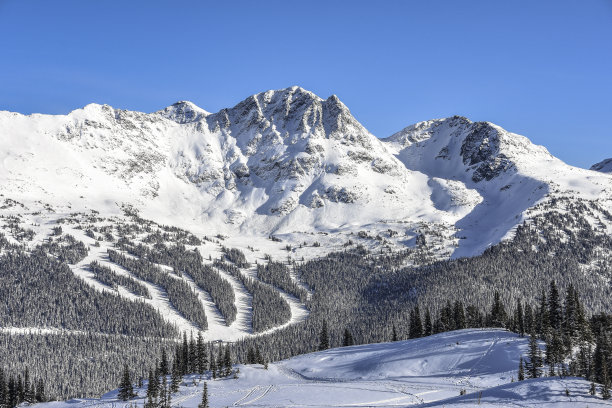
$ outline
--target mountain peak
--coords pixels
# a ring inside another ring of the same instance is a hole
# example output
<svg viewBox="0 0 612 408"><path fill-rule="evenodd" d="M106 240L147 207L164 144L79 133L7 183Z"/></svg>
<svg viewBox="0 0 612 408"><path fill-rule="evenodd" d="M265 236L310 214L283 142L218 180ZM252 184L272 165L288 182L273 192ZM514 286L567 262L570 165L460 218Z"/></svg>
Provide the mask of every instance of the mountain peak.
<svg viewBox="0 0 612 408"><path fill-rule="evenodd" d="M189 101L179 101L158 112L155 112L167 118L180 124L195 122L211 114Z"/></svg>
<svg viewBox="0 0 612 408"><path fill-rule="evenodd" d="M590 170L596 171L604 173L611 173L612 175L612 158L609 158L602 161L591 166Z"/></svg>

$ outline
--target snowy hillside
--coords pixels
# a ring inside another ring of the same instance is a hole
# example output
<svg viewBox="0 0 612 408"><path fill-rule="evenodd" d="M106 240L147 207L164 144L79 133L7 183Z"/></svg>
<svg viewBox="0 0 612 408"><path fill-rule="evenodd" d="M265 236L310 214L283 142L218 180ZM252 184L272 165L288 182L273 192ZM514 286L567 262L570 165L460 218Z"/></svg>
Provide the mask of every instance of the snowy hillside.
<svg viewBox="0 0 612 408"><path fill-rule="evenodd" d="M389 138L381 140L367 131L336 96L323 99L299 87L259 93L228 109L211 114L189 102L180 102L151 114L119 110L106 105L92 104L62 116L0 112L0 184L4 197L22 203L29 212L52 211L57 215L96 210L105 216L121 215L120 207L129 205L145 218L188 229L195 234L224 235L237 247L267 247L267 238L274 235L290 245L293 258L311 258L342 247L349 240L374 248L385 246L398 248L415 244L417 236L424 236L433 254L438 257L474 255L512 233L513 227L521 222L530 206L555 194L603 201L604 208L610 208L611 178L566 165L522 136L512 134L490 123L475 123L460 117L423 122L407 128ZM321 249L300 249L302 243L323 243Z"/></svg>
<svg viewBox="0 0 612 408"><path fill-rule="evenodd" d="M595 164L591 167L591 170L597 171L605 173L612 173L612 158L609 158Z"/></svg>
<svg viewBox="0 0 612 408"><path fill-rule="evenodd" d="M211 407L237 406L254 407L357 407L361 406L380 407L409 406L448 407L464 407L473 406L496 407L519 406L525 407L548 406L555 407L612 406L612 402L588 394L589 383L581 379L552 377L516 382L519 356L527 354L528 340L502 330L461 330L414 340L339 348L300 356L271 364L267 371L260 365L239 365L238 379L213 380L206 375L185 377L177 394L173 395L173 405L189 408L195 408L201 401L203 379L207 381ZM108 393L101 400L75 400L47 403L43 406L54 408L100 406L116 407L143 404L147 382L138 391L140 397L128 402L117 401L117 391ZM459 395L463 389L467 395Z"/></svg>

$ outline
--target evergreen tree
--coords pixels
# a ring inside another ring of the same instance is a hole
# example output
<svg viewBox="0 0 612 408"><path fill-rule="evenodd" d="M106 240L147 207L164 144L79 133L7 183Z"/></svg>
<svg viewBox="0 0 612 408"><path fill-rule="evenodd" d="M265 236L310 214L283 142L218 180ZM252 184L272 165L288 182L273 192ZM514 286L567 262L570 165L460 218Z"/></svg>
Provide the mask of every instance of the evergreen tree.
<svg viewBox="0 0 612 408"><path fill-rule="evenodd" d="M426 309L425 315L424 330L424 334L425 336L429 336L433 334L433 330L432 319L431 314L429 309Z"/></svg>
<svg viewBox="0 0 612 408"><path fill-rule="evenodd" d="M26 367L24 375L24 396L23 400L26 402L30 403L34 403L35 401L35 395L32 391L32 389L30 381L29 369Z"/></svg>
<svg viewBox="0 0 612 408"><path fill-rule="evenodd" d="M610 380L609 378L607 364L605 364L602 369L602 384L601 389L602 399L606 400L610 399L611 396L610 391Z"/></svg>
<svg viewBox="0 0 612 408"><path fill-rule="evenodd" d="M325 350L329 348L330 347L329 340L327 324L327 320L323 320L323 323L319 338L320 342L319 343L319 350Z"/></svg>
<svg viewBox="0 0 612 408"><path fill-rule="evenodd" d="M541 338L546 338L548 334L549 330L549 324L548 313L549 309L545 291L543 289L541 293L540 303L538 311L537 322L537 332Z"/></svg>
<svg viewBox="0 0 612 408"><path fill-rule="evenodd" d="M224 374L227 377L231 375L232 369L232 362L230 349L229 345L225 345L225 351L223 361L225 369Z"/></svg>
<svg viewBox="0 0 612 408"><path fill-rule="evenodd" d="M160 363L159 368L159 374L163 376L164 376L168 375L170 371L169 372L170 367L169 366L167 354L165 349L166 348L162 349L162 354Z"/></svg>
<svg viewBox="0 0 612 408"><path fill-rule="evenodd" d="M198 408L209 408L208 395L207 384L205 381L203 384L202 400L200 404L199 403Z"/></svg>
<svg viewBox="0 0 612 408"><path fill-rule="evenodd" d="M516 329L521 337L523 337L525 333L525 321L523 307L522 302L519 300L517 303L515 318L516 322Z"/></svg>
<svg viewBox="0 0 612 408"><path fill-rule="evenodd" d="M346 328L344 332L343 339L343 346L345 347L354 345L354 343L352 335L348 328Z"/></svg>
<svg viewBox="0 0 612 408"><path fill-rule="evenodd" d="M524 308L524 333L532 333L530 332L537 330L534 326L534 322L533 311L530 305L526 304Z"/></svg>
<svg viewBox="0 0 612 408"><path fill-rule="evenodd" d="M396 327L394 324L392 327L392 334L391 341L393 342L398 341L398 336L397 332Z"/></svg>
<svg viewBox="0 0 612 408"><path fill-rule="evenodd" d="M169 397L167 387L167 379L166 375L162 375L162 382L159 387L159 404L160 408L169 408Z"/></svg>
<svg viewBox="0 0 612 408"><path fill-rule="evenodd" d="M14 407L18 405L18 397L17 386L14 378L11 374L8 381L7 392L7 401L8 405L10 408Z"/></svg>
<svg viewBox="0 0 612 408"><path fill-rule="evenodd" d="M453 313L455 326L454 327L455 330L458 330L466 328L466 319L465 314L464 307L462 302L457 300L454 304L454 309Z"/></svg>
<svg viewBox="0 0 612 408"><path fill-rule="evenodd" d="M146 392L149 407L153 407L158 394L158 381L153 370L149 370L148 380L147 393Z"/></svg>
<svg viewBox="0 0 612 408"><path fill-rule="evenodd" d="M204 343L203 337L201 332L198 332L197 342L196 346L197 350L197 360L198 370L197 370L199 374L203 374L207 369L208 361L207 356L207 352L206 347Z"/></svg>
<svg viewBox="0 0 612 408"><path fill-rule="evenodd" d="M561 312L562 314L558 290L554 281L551 281L550 286L548 305L549 306L548 313L549 324L552 330L559 330L561 326Z"/></svg>
<svg viewBox="0 0 612 408"><path fill-rule="evenodd" d="M181 364L179 368L180 369L180 373L184 375L189 373L190 372L189 361L189 346L186 332L184 332L183 335L183 343L181 349Z"/></svg>
<svg viewBox="0 0 612 408"><path fill-rule="evenodd" d="M19 404L24 401L24 389L23 380L21 376L21 374L18 374L16 382L16 391L17 403Z"/></svg>
<svg viewBox="0 0 612 408"><path fill-rule="evenodd" d="M5 407L7 404L7 396L8 392L6 380L4 371L0 366L0 407Z"/></svg>
<svg viewBox="0 0 612 408"><path fill-rule="evenodd" d="M258 364L262 364L263 365L265 363L264 358L258 346L259 345L256 345L255 352L255 357L256 361L254 361Z"/></svg>
<svg viewBox="0 0 612 408"><path fill-rule="evenodd" d="M193 333L190 334L189 349L189 373L199 373L198 351L197 348L196 342L193 336Z"/></svg>
<svg viewBox="0 0 612 408"><path fill-rule="evenodd" d="M490 325L494 327L505 327L505 323L507 319L507 315L503 303L502 304L500 293L496 290L494 294L494 299L490 314Z"/></svg>
<svg viewBox="0 0 612 408"><path fill-rule="evenodd" d="M527 371L530 378L536 378L540 377L542 364L541 356L541 352L537 343L535 333L531 333L529 341L529 360L526 364Z"/></svg>
<svg viewBox="0 0 612 408"><path fill-rule="evenodd" d="M47 398L46 399L45 388L44 383L42 379L39 379L37 383L36 390L36 395L35 397L37 402L46 402Z"/></svg>
<svg viewBox="0 0 612 408"><path fill-rule="evenodd" d="M213 347L211 347L210 352L210 366L211 374L213 379L216 379L217 375L217 366L216 361L214 355Z"/></svg>
<svg viewBox="0 0 612 408"><path fill-rule="evenodd" d="M410 319L410 323L409 338L417 338L422 337L423 333L422 321L421 319L420 310L417 304L411 311Z"/></svg>
<svg viewBox="0 0 612 408"><path fill-rule="evenodd" d="M171 377L170 388L170 393L176 393L179 389L179 387L182 381L182 367L178 366L180 364L175 362L173 365Z"/></svg>
<svg viewBox="0 0 612 408"><path fill-rule="evenodd" d="M130 372L126 363L123 371L122 379L119 385L119 389L118 398L124 401L127 401L135 396L130 376Z"/></svg>
<svg viewBox="0 0 612 408"><path fill-rule="evenodd" d="M520 357L519 364L518 377L518 381L523 381L525 378L524 370L523 359L524 358Z"/></svg>

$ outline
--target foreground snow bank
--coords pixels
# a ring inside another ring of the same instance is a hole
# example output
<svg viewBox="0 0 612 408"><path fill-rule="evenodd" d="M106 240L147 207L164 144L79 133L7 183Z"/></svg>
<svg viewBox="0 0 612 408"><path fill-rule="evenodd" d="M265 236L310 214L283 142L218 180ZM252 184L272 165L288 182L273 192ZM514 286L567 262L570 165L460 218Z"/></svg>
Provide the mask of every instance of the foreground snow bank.
<svg viewBox="0 0 612 408"><path fill-rule="evenodd" d="M529 406L547 407L612 406L612 402L588 395L589 383L580 379L555 377L515 382L519 358L527 352L527 339L502 330L474 330L449 332L414 340L339 348L300 356L270 365L268 371L258 365L249 366L239 365L239 379L213 380L206 376L186 376L178 393L173 395L173 406L195 408L201 402L202 382L207 380L211 407L239 406L252 407L394 407L398 406L459 407L481 406L486 407ZM43 404L55 408L101 406L116 407L144 403L146 385L138 391L140 398L125 403L116 399L117 391L110 392L98 400L76 400ZM466 395L459 396L461 390L466 390Z"/></svg>

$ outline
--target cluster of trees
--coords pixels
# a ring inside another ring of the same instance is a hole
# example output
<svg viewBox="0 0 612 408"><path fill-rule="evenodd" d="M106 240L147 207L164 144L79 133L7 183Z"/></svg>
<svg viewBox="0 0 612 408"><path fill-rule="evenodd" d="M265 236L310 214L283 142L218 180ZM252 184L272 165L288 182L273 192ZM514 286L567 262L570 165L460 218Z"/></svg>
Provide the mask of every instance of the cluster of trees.
<svg viewBox="0 0 612 408"><path fill-rule="evenodd" d="M286 292L295 296L303 302L307 301L308 292L295 281L291 276L289 268L284 264L280 262L276 262L269 259L266 265L257 264L257 275L260 280L271 285L281 289Z"/></svg>
<svg viewBox="0 0 612 408"><path fill-rule="evenodd" d="M530 336L528 357L520 359L518 377L519 381L525 380L525 373L528 378L537 378L543 375L578 376L592 381L591 390L593 396L596 392L596 382L600 384L601 397L609 400L611 386L610 373L612 369L612 343L609 338L612 328L612 315L602 313L594 315L588 320L577 290L570 285L565 294L566 299L562 300L555 281L551 281L549 291L541 293L540 304L532 310L529 305L523 306L519 303L509 327L522 335L528 332ZM545 355L538 344L538 339L545 343ZM546 364L549 371L543 370Z"/></svg>
<svg viewBox="0 0 612 408"><path fill-rule="evenodd" d="M171 407L172 394L177 392L184 376L188 374L203 374L210 370L213 379L220 377L228 377L232 375L236 378L237 373L233 369L233 364L229 345L220 345L206 344L203 340L202 334L198 333L196 340L191 334L189 341L185 332L182 341L176 344L173 357L171 362L165 349L163 349L153 368L148 371L147 396L146 406L150 408L156 407L167 408ZM129 366L125 363L119 386L119 398L126 401L136 396ZM208 398L205 387L202 404L206 405Z"/></svg>
<svg viewBox="0 0 612 408"><path fill-rule="evenodd" d="M48 253L57 257L60 262L65 262L69 264L75 264L81 261L87 256L89 249L83 242L77 240L71 235L65 234L54 240L50 238L47 242L43 243L40 247Z"/></svg>
<svg viewBox="0 0 612 408"><path fill-rule="evenodd" d="M197 249L189 250L182 244L168 246L163 242L156 242L152 248L141 244L135 244L122 237L118 242L117 247L135 256L157 264L164 265L172 267L176 274L180 277L184 272L191 277L199 288L209 293L228 325L235 321L237 313L234 290L231 284L209 265L204 265L202 257Z"/></svg>
<svg viewBox="0 0 612 408"><path fill-rule="evenodd" d="M198 297L197 293L193 291L189 284L179 277L172 277L169 273L164 271L158 266L149 261L142 258L135 259L122 254L120 252L109 249L107 252L111 261L125 268L139 278L148 281L165 289L170 303L189 320L197 325L203 330L207 329L208 324L203 306Z"/></svg>
<svg viewBox="0 0 612 408"><path fill-rule="evenodd" d="M156 310L142 301L131 301L110 293L102 293L94 289L74 274L67 265L50 256L40 247L29 254L17 249L0 256L0 295L1 302L0 313L0 321L4 326L21 327L55 327L74 330L143 336L176 336L176 329L165 321Z"/></svg>
<svg viewBox="0 0 612 408"><path fill-rule="evenodd" d="M128 276L120 275L116 273L109 268L101 265L96 261L92 261L89 266L90 270L94 273L94 278L115 290L120 286L124 287L135 295L150 299L151 296L146 286L139 282Z"/></svg>
<svg viewBox="0 0 612 408"><path fill-rule="evenodd" d="M243 252L238 249L234 248L228 248L223 245L222 251L228 261L235 264L238 268L249 268L250 266Z"/></svg>
<svg viewBox="0 0 612 408"><path fill-rule="evenodd" d="M241 273L238 267L232 264L216 259L212 265L228 273L239 280L252 295L252 325L254 332L262 332L285 323L291 318L291 313L289 305L279 292L272 287Z"/></svg>
<svg viewBox="0 0 612 408"><path fill-rule="evenodd" d="M47 401L44 383L42 379L35 380L30 378L29 370L26 366L23 376L19 373L17 376L9 374L0 367L0 407L13 408L24 402L31 403L43 402Z"/></svg>

